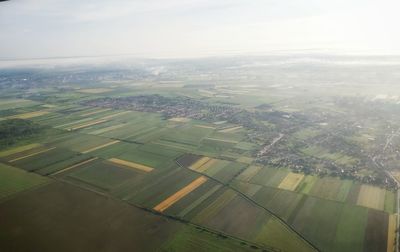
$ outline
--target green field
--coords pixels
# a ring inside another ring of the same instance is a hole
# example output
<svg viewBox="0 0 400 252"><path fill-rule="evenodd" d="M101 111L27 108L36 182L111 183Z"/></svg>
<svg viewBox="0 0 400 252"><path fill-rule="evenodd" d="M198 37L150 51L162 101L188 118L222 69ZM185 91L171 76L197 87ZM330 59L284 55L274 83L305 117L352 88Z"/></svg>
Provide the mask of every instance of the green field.
<svg viewBox="0 0 400 252"><path fill-rule="evenodd" d="M17 168L13 167L0 163L0 201L10 196L19 192L38 187L50 182L47 178L34 174L28 173L24 171Z"/></svg>

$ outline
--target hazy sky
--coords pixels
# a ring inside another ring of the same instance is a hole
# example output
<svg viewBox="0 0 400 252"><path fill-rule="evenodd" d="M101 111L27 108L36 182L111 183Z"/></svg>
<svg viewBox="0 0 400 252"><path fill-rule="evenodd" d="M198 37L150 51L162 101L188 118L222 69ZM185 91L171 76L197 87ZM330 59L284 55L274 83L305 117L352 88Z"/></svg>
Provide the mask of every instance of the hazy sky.
<svg viewBox="0 0 400 252"><path fill-rule="evenodd" d="M236 53L264 53L277 50L327 50L353 52L400 53L400 0L106 0L12 0L7 2L0 2L0 58L24 58L128 54L153 57L187 57Z"/></svg>

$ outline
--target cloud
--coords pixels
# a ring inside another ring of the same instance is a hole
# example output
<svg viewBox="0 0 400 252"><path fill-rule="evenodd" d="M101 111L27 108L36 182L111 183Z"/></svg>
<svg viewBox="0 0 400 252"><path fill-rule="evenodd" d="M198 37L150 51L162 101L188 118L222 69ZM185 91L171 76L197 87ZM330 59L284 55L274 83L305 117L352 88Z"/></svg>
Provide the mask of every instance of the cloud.
<svg viewBox="0 0 400 252"><path fill-rule="evenodd" d="M222 53L229 51L258 52L285 49L306 49L311 48L390 51L400 51L400 36L397 28L400 18L397 13L400 3L394 0L337 0L333 1L327 0L218 0L115 0L111 1L99 0L69 0L14 0L0 5L0 26L2 30L0 37L2 44L0 48L0 57L42 57L131 53L145 55L197 56L205 52Z"/></svg>

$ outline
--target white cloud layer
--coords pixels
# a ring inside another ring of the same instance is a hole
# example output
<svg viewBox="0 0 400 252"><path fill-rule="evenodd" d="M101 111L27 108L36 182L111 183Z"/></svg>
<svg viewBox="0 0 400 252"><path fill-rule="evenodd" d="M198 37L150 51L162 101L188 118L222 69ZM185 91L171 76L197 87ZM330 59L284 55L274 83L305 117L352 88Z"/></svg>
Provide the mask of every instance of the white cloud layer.
<svg viewBox="0 0 400 252"><path fill-rule="evenodd" d="M400 2L396 0L253 0L117 0L110 1L99 0L13 0L0 3L0 58L25 58L94 55L131 54L153 57L188 57L208 55L219 55L233 53L263 53L276 50L289 50L320 49L337 51L398 54L400 50L400 32L398 28L400 17L397 12L400 8Z"/></svg>

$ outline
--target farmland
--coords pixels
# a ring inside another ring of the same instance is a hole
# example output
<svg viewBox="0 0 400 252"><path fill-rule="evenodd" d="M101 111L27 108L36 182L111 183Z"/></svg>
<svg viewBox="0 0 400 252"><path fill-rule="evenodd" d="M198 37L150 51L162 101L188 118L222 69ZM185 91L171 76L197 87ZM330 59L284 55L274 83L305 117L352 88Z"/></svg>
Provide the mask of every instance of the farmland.
<svg viewBox="0 0 400 252"><path fill-rule="evenodd" d="M93 83L67 82L62 86L45 85L40 87L3 89L0 98L0 133L6 137L0 140L0 215L4 221L0 227L0 251L10 251L12 247L22 252L30 248L42 251L70 251L77 247L82 251L128 251L134 248L140 251L349 251L395 251L397 233L398 185L390 175L398 176L398 131L397 110L391 105L373 102L366 93L363 98L353 97L358 103L339 93L326 95L323 91L308 87L306 92L298 86L287 88L259 85L265 76L261 75L252 88L241 82L230 84L231 80L211 79L209 86L194 78L189 69L180 87L167 84L156 76L138 75L135 80L112 84L99 80ZM379 118L358 104L369 105L382 112ZM314 101L307 92L320 95L321 99ZM229 73L238 78L237 73L226 69Z"/></svg>

